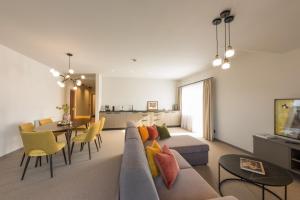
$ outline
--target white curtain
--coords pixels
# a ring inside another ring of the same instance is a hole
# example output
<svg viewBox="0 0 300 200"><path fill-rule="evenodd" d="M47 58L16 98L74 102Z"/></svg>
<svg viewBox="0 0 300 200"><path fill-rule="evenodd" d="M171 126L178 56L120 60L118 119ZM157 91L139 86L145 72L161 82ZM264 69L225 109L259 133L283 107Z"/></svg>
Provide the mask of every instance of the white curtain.
<svg viewBox="0 0 300 200"><path fill-rule="evenodd" d="M201 80L201 82L182 87L181 94L181 108L182 114L181 123L181 127L190 131L191 131L199 136L199 137L203 137L203 83Z"/></svg>

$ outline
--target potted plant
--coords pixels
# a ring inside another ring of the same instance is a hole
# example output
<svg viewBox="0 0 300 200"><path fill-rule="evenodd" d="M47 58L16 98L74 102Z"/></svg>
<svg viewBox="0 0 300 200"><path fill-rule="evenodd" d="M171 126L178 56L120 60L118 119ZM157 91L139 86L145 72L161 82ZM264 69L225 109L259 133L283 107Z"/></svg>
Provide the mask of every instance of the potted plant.
<svg viewBox="0 0 300 200"><path fill-rule="evenodd" d="M68 104L64 104L61 106L57 106L56 109L64 111L63 112L63 121L65 122L69 122L71 117L69 112L70 108Z"/></svg>

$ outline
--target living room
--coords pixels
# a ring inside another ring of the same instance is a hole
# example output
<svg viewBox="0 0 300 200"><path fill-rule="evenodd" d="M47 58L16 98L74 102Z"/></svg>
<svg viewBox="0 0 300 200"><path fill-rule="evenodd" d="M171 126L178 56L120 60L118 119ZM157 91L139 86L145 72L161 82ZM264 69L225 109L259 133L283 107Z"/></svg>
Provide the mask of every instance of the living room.
<svg viewBox="0 0 300 200"><path fill-rule="evenodd" d="M10 0L1 2L0 68L2 97L0 101L1 118L0 123L0 199L118 199L122 200L149 199L220 199L229 200L244 199L300 199L300 138L298 128L300 93L298 88L300 68L300 31L297 20L300 4L297 0L285 2L280 0L252 1L227 0L221 1L95 1L84 2L67 0L42 2L33 0L20 2Z"/></svg>

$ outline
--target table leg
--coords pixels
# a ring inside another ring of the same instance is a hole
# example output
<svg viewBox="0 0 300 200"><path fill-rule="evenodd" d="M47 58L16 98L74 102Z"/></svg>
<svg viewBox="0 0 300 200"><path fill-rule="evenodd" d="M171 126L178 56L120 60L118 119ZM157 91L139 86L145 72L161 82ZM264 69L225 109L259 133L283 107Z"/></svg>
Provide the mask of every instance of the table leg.
<svg viewBox="0 0 300 200"><path fill-rule="evenodd" d="M262 199L264 200L265 198L265 187L266 186L262 185Z"/></svg>
<svg viewBox="0 0 300 200"><path fill-rule="evenodd" d="M287 200L287 186L285 186L285 200Z"/></svg>
<svg viewBox="0 0 300 200"><path fill-rule="evenodd" d="M70 145L70 141L72 130L68 130L68 132L67 130L65 135L67 143L68 154L69 166L71 163L71 154Z"/></svg>

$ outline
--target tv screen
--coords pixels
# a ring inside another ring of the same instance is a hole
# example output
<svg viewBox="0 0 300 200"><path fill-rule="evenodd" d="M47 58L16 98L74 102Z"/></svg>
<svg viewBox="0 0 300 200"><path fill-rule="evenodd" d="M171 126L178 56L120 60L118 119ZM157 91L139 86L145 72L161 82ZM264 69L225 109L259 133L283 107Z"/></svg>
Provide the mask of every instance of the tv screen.
<svg viewBox="0 0 300 200"><path fill-rule="evenodd" d="M275 106L275 124L274 122L275 127L274 127L276 136L277 135L287 137L295 139L300 139L300 98L298 99L275 99L274 108Z"/></svg>

